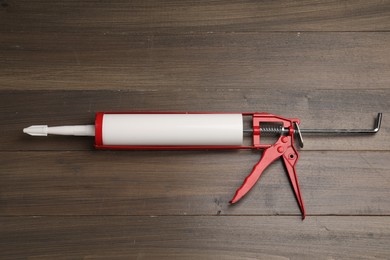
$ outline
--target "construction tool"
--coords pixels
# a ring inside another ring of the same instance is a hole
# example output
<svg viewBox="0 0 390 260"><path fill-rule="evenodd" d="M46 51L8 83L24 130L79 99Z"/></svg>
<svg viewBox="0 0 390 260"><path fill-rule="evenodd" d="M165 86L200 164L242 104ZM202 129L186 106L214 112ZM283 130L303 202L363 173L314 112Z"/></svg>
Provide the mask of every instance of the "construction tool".
<svg viewBox="0 0 390 260"><path fill-rule="evenodd" d="M230 202L232 204L236 203L251 190L266 168L277 159L281 157L286 169L304 220L306 214L296 172L296 166L299 156L295 144L295 139L297 139L299 146L303 148L303 140L302 135L310 134L323 135L374 134L379 131L383 113L378 113L374 128L370 129L300 129L300 120L296 118L287 118L267 113L239 113L169 112L97 112L94 125L81 125L48 127L47 125L35 125L23 129L24 133L34 136L61 135L95 136L95 149L147 150L182 150L205 149L249 149L264 150L260 160L253 168L252 172L247 176L242 185L237 191ZM262 142L264 136L275 135L277 139L272 145ZM250 144L244 144L244 136L249 136L251 140ZM250 126L244 129L244 122L249 122Z"/></svg>

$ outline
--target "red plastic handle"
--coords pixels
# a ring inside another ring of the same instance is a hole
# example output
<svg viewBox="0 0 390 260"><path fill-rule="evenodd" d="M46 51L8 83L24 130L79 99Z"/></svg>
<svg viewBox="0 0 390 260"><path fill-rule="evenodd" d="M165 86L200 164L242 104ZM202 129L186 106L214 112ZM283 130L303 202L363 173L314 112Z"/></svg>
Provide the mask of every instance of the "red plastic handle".
<svg viewBox="0 0 390 260"><path fill-rule="evenodd" d="M295 166L299 157L298 153L294 147L294 142L293 133L288 136L284 136L280 137L276 143L269 148L265 150L260 160L254 167L252 171L246 178L240 188L238 188L233 198L233 199L229 202L233 204L237 202L250 191L266 168L273 162L280 157L283 157L283 161L286 167L288 174L290 180L297 200L302 214L302 219L304 219L306 215L305 211L304 204L301 194L297 176Z"/></svg>
<svg viewBox="0 0 390 260"><path fill-rule="evenodd" d="M273 145L273 146L265 150L260 160L254 167L251 173L247 176L242 185L240 188L238 188L233 198L230 202L232 204L237 202L238 201L245 195L249 192L256 183L265 169L274 161L280 157L283 154L278 152L278 150L277 146Z"/></svg>

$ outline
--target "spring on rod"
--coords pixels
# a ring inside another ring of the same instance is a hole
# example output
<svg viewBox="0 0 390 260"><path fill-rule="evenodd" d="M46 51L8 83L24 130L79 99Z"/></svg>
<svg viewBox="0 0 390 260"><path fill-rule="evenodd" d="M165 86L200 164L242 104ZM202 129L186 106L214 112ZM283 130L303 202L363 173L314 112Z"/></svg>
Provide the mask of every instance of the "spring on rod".
<svg viewBox="0 0 390 260"><path fill-rule="evenodd" d="M284 133L284 129L283 126L279 125L275 126L276 125L268 125L264 126L260 126L260 133L266 136L271 136L280 135Z"/></svg>
<svg viewBox="0 0 390 260"><path fill-rule="evenodd" d="M260 133L265 136L275 136L279 135L288 134L288 129L286 129L281 125L264 125L260 126ZM251 129L244 129L244 133L249 134L250 134L254 131Z"/></svg>

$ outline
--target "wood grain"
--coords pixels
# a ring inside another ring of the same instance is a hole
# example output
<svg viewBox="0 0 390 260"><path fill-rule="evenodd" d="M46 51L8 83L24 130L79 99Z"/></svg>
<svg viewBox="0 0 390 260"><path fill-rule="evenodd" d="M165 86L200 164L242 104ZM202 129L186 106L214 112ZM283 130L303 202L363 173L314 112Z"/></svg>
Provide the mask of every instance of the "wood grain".
<svg viewBox="0 0 390 260"><path fill-rule="evenodd" d="M30 89L61 90L65 89L92 90L100 89L149 91L165 89L172 90L205 88L212 89L222 88L247 90L257 88L261 91L265 89L277 89L281 90L300 89L388 89L390 82L388 75L390 68L390 37L389 33L371 32L337 33L292 33L224 33L157 35L135 35L124 33L93 33L82 31L67 32L59 31L54 34L49 32L16 31L0 35L0 76L1 82L0 89L14 89L25 90Z"/></svg>
<svg viewBox="0 0 390 260"><path fill-rule="evenodd" d="M390 0L304 1L219 1L170 0L166 1L135 0L131 1L50 1L0 0L0 259L333 259L390 259L389 191L390 147L388 115L390 111ZM261 155L255 151L94 151L92 138L53 137L35 138L24 135L20 130L29 125L46 123L52 125L93 123L95 111L263 111L301 119L303 128L364 128L372 126L376 113L384 112L383 128L376 136L334 137L306 137L297 170L309 217L302 222L288 179L280 162L275 162L241 203L232 207L227 202Z"/></svg>
<svg viewBox="0 0 390 260"><path fill-rule="evenodd" d="M333 258L340 259L366 259L370 258L385 259L390 255L389 245L390 241L390 222L388 217L313 217L299 223L295 217L132 217L92 217L1 217L0 255L4 258L57 259L200 259L325 259Z"/></svg>
<svg viewBox="0 0 390 260"><path fill-rule="evenodd" d="M281 115L287 117L297 117L301 119L301 128L373 128L375 118L378 112L384 112L384 118L381 131L377 135L355 136L305 136L305 150L389 150L390 138L388 121L386 115L390 114L390 90L311 90L293 89L282 91L275 89L234 89L226 88L210 89L206 88L190 89L180 89L174 88L169 90L100 91L2 91L0 97L0 126L2 130L0 137L0 151L29 150L93 150L93 138L50 136L46 138L28 136L22 133L23 128L31 125L40 124L58 125L69 124L89 124L94 122L94 113L98 111L195 111L238 112L252 111L267 112Z"/></svg>
<svg viewBox="0 0 390 260"><path fill-rule="evenodd" d="M259 153L244 151L218 151L214 152L194 151L181 152L167 151L113 152L106 151L94 152L0 152L0 172L1 182L0 215L167 215L301 215L282 164L279 160L270 167L250 193L237 205L231 207L228 203L253 166L261 158ZM390 215L390 192L388 188L390 181L389 152L357 152L303 152L297 170L308 215Z"/></svg>
<svg viewBox="0 0 390 260"><path fill-rule="evenodd" d="M106 2L94 1L69 1L65 3L60 1L27 1L3 0L0 12L1 32L27 31L38 32L42 31L55 33L64 32L90 31L95 33L112 32L146 34L158 33L237 32L247 31L252 32L275 31L390 31L390 4L389 0L325 1L280 1L233 1L208 1L180 0L158 1L149 0L123 1L118 0Z"/></svg>

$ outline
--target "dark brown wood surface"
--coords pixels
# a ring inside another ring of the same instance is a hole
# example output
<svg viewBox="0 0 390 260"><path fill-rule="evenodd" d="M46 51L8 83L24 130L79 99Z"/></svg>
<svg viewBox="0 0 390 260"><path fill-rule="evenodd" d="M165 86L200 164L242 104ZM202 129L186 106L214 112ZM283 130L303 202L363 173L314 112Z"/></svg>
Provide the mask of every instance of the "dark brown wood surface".
<svg viewBox="0 0 390 260"><path fill-rule="evenodd" d="M15 257L37 259L203 259L287 259L291 258L324 259L388 259L390 222L388 217L373 217L351 216L340 217L324 216L313 216L302 222L295 217L243 216L185 216L151 216L143 217L121 216L69 216L47 217L0 217L3 239L5 235L8 240L0 245L3 258L11 258Z"/></svg>
<svg viewBox="0 0 390 260"><path fill-rule="evenodd" d="M42 1L0 0L0 259L304 259L390 259L390 145L388 116L390 112L390 1ZM59 125L93 123L95 111L264 111L301 119L303 128L370 128L378 111L384 113L382 129L376 136L320 137L304 136L305 142L297 168L308 216L303 222L286 174L280 162L272 164L251 192L238 205L229 206L229 200L262 154L249 151L94 151L92 138L60 137L32 138L21 133L24 127L35 124Z"/></svg>
<svg viewBox="0 0 390 260"><path fill-rule="evenodd" d="M388 33L378 32L215 32L206 33L141 35L131 32L121 32L98 33L85 28L70 32L35 32L31 30L2 33L0 48L2 89L53 89L93 90L100 89L151 91L164 90L175 91L204 88L209 90L216 89L230 90L254 88L287 90L338 89L386 89L390 83L388 72L390 68L390 37Z"/></svg>

